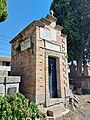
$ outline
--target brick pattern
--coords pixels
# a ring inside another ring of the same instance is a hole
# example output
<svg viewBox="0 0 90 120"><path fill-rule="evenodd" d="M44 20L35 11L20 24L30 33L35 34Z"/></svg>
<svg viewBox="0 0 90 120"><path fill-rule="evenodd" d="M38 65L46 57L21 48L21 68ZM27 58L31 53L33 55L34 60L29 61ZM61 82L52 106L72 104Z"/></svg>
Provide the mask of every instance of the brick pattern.
<svg viewBox="0 0 90 120"><path fill-rule="evenodd" d="M49 90L48 73L48 58L49 56L56 57L56 62L57 78L57 89L58 97L61 98L65 98L66 94L64 88L68 90L69 91L68 81L67 64L67 57L66 59L67 52L66 43L66 39L58 35L57 34L58 38L57 41L52 41L50 42L58 45L62 48L61 49L62 53L58 53L54 51L50 51L45 49L45 41L39 37L39 27L37 27L36 31L37 35L36 37L37 41L36 46L37 46L36 55L36 59L37 57L36 62L36 89L37 103L41 101L42 102L44 102L46 98L46 104L50 103ZM44 27L49 29L50 29L50 25L49 28L48 27ZM46 79L45 77L46 75Z"/></svg>
<svg viewBox="0 0 90 120"><path fill-rule="evenodd" d="M21 38L21 35L12 45L12 56L11 67L12 75L20 75L21 77L20 90L24 95L25 93L26 97L30 99L31 97L31 100L35 101L36 87L36 65L35 67L36 61L36 40L35 42L36 33L34 29L36 28L34 26L32 30L32 28L27 30L28 31L24 31L26 32L22 35L23 37ZM32 38L32 45L34 46L30 46L33 48L20 52L22 51L17 51L13 50L13 45L14 47L17 43L20 44L20 42L23 38L24 41L26 38L30 37Z"/></svg>
<svg viewBox="0 0 90 120"><path fill-rule="evenodd" d="M63 73L64 87L65 96L66 98L69 94L69 82L68 75L68 71L67 58L67 49L66 38L65 38L63 39L62 40L62 52L64 53L62 57L63 61L62 60L63 64Z"/></svg>
<svg viewBox="0 0 90 120"><path fill-rule="evenodd" d="M25 94L25 96L31 100L35 101L38 104L44 104L46 103L47 107L50 103L55 104L55 101L51 102L51 100L49 94L49 89L48 70L48 57L51 56L56 58L56 65L57 83L57 88L58 96L60 99L64 99L66 95L65 90L68 91L69 91L69 86L67 68L67 59L66 57L67 53L66 42L66 38L62 37L61 35L61 31L58 30L52 27L54 26L50 25L49 25L45 22L43 27L49 29L55 29L56 31L56 41L49 41L52 43L60 46L61 50L62 51L58 52L51 50L47 50L45 46L45 40L41 39L40 36L40 31L41 23L39 26L39 24L31 26L30 26L21 33L12 43L12 59L11 64L12 74L15 75L21 75L22 80L21 81L20 89L23 94ZM21 41L23 41L27 38L28 38L31 37L32 39L32 44L31 48L26 50L22 52L20 50L16 51L14 50L15 46L17 46L19 45ZM60 102L59 100L58 102Z"/></svg>

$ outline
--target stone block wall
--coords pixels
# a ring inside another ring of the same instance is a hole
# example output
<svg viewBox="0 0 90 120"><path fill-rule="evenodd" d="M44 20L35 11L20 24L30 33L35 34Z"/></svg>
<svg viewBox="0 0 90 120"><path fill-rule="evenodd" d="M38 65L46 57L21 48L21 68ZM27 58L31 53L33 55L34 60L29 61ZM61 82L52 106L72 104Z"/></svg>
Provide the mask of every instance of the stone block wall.
<svg viewBox="0 0 90 120"><path fill-rule="evenodd" d="M77 77L72 77L70 80L70 86L73 85L73 89L72 90L76 92L78 94L90 94L90 76L75 76Z"/></svg>
<svg viewBox="0 0 90 120"><path fill-rule="evenodd" d="M18 93L19 91L19 89L20 77L16 76L2 76L2 78L0 74L0 96L2 96L6 95L10 93Z"/></svg>

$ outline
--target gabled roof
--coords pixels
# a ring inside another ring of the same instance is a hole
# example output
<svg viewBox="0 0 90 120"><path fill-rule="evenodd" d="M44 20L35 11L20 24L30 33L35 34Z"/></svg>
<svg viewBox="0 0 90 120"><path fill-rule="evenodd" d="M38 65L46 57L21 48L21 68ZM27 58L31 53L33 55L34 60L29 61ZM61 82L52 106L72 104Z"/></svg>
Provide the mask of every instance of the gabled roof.
<svg viewBox="0 0 90 120"><path fill-rule="evenodd" d="M51 15L45 18L41 18L40 20L36 20L31 23L25 28L14 38L10 41L11 45L15 40L16 42L16 39L20 37L27 29L33 27L35 25L40 27L44 27L45 25L49 25L53 22L55 22L56 24L57 18ZM63 28L62 26L58 25L54 26L55 28L56 29L61 31Z"/></svg>

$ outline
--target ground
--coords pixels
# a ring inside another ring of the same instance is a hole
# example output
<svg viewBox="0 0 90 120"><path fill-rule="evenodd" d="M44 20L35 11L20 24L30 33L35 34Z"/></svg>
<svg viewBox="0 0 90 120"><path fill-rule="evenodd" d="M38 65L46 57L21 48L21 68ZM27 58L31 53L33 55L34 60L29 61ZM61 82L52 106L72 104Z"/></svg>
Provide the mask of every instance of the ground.
<svg viewBox="0 0 90 120"><path fill-rule="evenodd" d="M78 108L74 110L71 110L70 113L65 116L64 115L61 119L60 117L60 120L90 120L90 95L78 95L76 96L80 99L79 100Z"/></svg>

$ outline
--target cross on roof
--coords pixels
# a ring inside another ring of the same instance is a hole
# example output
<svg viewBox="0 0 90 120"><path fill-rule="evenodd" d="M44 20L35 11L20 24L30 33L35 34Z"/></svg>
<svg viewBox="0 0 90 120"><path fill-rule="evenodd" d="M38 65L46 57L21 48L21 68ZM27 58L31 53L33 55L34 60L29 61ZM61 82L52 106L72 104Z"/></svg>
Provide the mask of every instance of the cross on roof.
<svg viewBox="0 0 90 120"><path fill-rule="evenodd" d="M54 13L52 9L50 12L50 13L52 17Z"/></svg>

